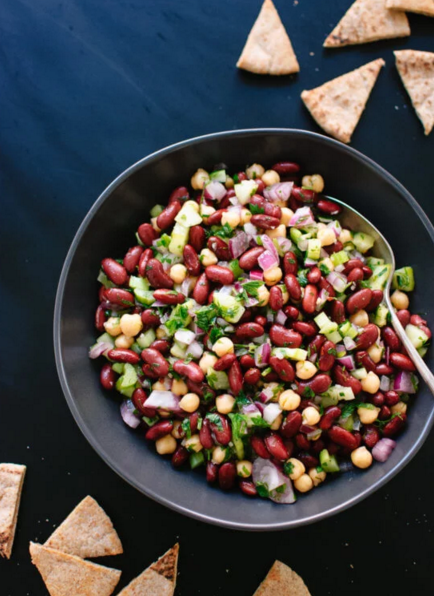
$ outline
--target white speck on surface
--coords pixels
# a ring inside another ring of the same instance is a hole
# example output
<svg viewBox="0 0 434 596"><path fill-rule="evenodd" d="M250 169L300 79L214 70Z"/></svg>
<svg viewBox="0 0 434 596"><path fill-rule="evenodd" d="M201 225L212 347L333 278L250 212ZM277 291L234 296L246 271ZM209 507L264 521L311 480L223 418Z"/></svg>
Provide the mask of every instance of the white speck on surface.
<svg viewBox="0 0 434 596"><path fill-rule="evenodd" d="M315 71L318 72L319 72L319 68L315 68Z"/></svg>
<svg viewBox="0 0 434 596"><path fill-rule="evenodd" d="M310 56L314 56L316 54L314 52L310 52L309 54Z"/></svg>
<svg viewBox="0 0 434 596"><path fill-rule="evenodd" d="M395 110L399 110L399 106L395 106Z"/></svg>

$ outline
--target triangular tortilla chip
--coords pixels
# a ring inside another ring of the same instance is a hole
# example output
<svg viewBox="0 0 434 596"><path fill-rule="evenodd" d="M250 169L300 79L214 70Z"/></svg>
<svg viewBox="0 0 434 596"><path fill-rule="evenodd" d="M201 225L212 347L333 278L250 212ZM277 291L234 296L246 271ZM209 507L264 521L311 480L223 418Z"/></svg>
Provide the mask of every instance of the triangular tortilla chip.
<svg viewBox="0 0 434 596"><path fill-rule="evenodd" d="M430 133L434 125L434 53L411 50L394 51L396 59L396 66L406 89L411 99L414 108L423 125L426 136Z"/></svg>
<svg viewBox="0 0 434 596"><path fill-rule="evenodd" d="M38 569L51 596L111 596L121 576L121 571L101 566L41 545L30 542L30 551L32 562Z"/></svg>
<svg viewBox="0 0 434 596"><path fill-rule="evenodd" d="M177 543L173 548L168 551L155 563L149 567L126 587L121 592L118 596L173 596L176 585L178 556L179 552L179 546Z"/></svg>
<svg viewBox="0 0 434 596"><path fill-rule="evenodd" d="M405 11L410 12L418 13L422 14L426 16L434 16L434 0L387 0L386 7L390 9Z"/></svg>
<svg viewBox="0 0 434 596"><path fill-rule="evenodd" d="M254 596L312 596L301 577L290 568L284 564L276 560L265 579L254 594Z"/></svg>
<svg viewBox="0 0 434 596"><path fill-rule="evenodd" d="M6 463L0 465L0 555L9 559L11 555L16 529L19 508L23 484L26 471L26 466Z"/></svg>
<svg viewBox="0 0 434 596"><path fill-rule="evenodd" d="M104 511L92 497L86 496L49 538L46 542L45 546L73 555L83 558L89 558L121 554L123 550L122 545L110 519Z"/></svg>
<svg viewBox="0 0 434 596"><path fill-rule="evenodd" d="M324 42L324 47L335 48L349 45L366 43L378 40L407 36L410 36L410 27L406 14L403 12L393 11L386 8L386 0L356 0L346 13L338 24Z"/></svg>
<svg viewBox="0 0 434 596"><path fill-rule="evenodd" d="M299 72L300 68L290 40L272 0L265 0L256 21L251 30L241 55L237 63L237 67L257 74L284 75Z"/></svg>
<svg viewBox="0 0 434 596"><path fill-rule="evenodd" d="M353 132L356 127L365 108L366 104L381 68L386 63L381 59L377 59L355 70L343 75L309 91L302 91L301 98L317 123L329 134L343 142L349 143Z"/></svg>

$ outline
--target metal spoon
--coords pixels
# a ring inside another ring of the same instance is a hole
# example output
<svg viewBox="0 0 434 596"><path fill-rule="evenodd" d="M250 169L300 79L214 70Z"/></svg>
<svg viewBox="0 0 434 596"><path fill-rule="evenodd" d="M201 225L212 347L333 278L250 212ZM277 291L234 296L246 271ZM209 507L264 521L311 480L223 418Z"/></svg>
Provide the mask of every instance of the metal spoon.
<svg viewBox="0 0 434 596"><path fill-rule="evenodd" d="M434 394L434 376L408 337L396 314L390 299L390 290L395 268L395 259L394 254L390 245L386 239L374 225L356 210L339 200L332 197L326 197L332 201L339 204L343 209L342 213L339 216L339 220L344 226L357 231L364 232L374 237L375 241L374 250L376 256L383 259L386 263L391 265L391 270L384 293L384 301L391 315L391 321L394 329L419 373L433 394Z"/></svg>

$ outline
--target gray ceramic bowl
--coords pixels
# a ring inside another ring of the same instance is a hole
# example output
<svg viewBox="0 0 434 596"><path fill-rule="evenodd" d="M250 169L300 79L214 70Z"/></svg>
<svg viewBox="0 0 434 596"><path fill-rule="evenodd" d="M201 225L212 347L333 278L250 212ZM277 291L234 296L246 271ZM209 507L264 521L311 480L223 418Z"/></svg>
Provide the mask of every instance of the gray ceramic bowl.
<svg viewBox="0 0 434 596"><path fill-rule="evenodd" d="M425 274L434 259L434 230L423 211L412 197L393 177L372 161L351 148L323 136L304 131L281 129L260 129L217 133L185 141L161 150L143 159L124 172L102 193L85 218L70 248L60 279L55 310L54 333L55 354L59 376L69 407L82 432L101 457L123 478L146 495L175 510L203 521L231 528L250 530L278 530L308 524L332 515L357 503L382 486L408 463L425 441L434 419L434 400L423 385L409 416L409 423L390 459L384 464L376 464L368 471L343 474L302 498L294 505L277 505L267 500L250 499L237 492L225 493L207 486L203 474L192 472L175 472L168 461L156 455L139 434L126 427L120 418L118 401L108 396L99 385L100 363L88 360L88 346L93 343L95 335L93 320L98 287L96 277L101 259L107 256L122 256L135 241L134 233L139 224L147 220L150 208L157 203L164 203L173 188L186 182L199 166L210 170L214 164L224 161L233 170L245 168L246 164L257 162L267 166L284 159L298 161L307 173L319 172L325 177L327 193L349 203L373 222L388 238L396 254L398 266L410 264L414 267L418 285L411 305L415 312L427 314L432 326L434 319L432 297L434 293L434 278ZM433 365L434 353L432 349L427 359Z"/></svg>

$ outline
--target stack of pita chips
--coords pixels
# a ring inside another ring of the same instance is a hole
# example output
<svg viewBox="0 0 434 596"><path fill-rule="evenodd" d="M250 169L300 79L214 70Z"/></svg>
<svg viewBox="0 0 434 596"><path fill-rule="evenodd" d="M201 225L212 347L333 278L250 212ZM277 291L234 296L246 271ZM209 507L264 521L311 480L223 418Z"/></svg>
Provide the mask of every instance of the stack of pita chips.
<svg viewBox="0 0 434 596"><path fill-rule="evenodd" d="M255 593L254 596L311 596L311 594L300 576L287 566L277 560L273 565L268 574Z"/></svg>
<svg viewBox="0 0 434 596"><path fill-rule="evenodd" d="M9 559L11 555L15 534L23 484L27 466L5 463L0 465L0 555Z"/></svg>
<svg viewBox="0 0 434 596"><path fill-rule="evenodd" d="M434 0L387 0L386 5L387 8L390 9L398 10L417 13L427 16L434 16Z"/></svg>

